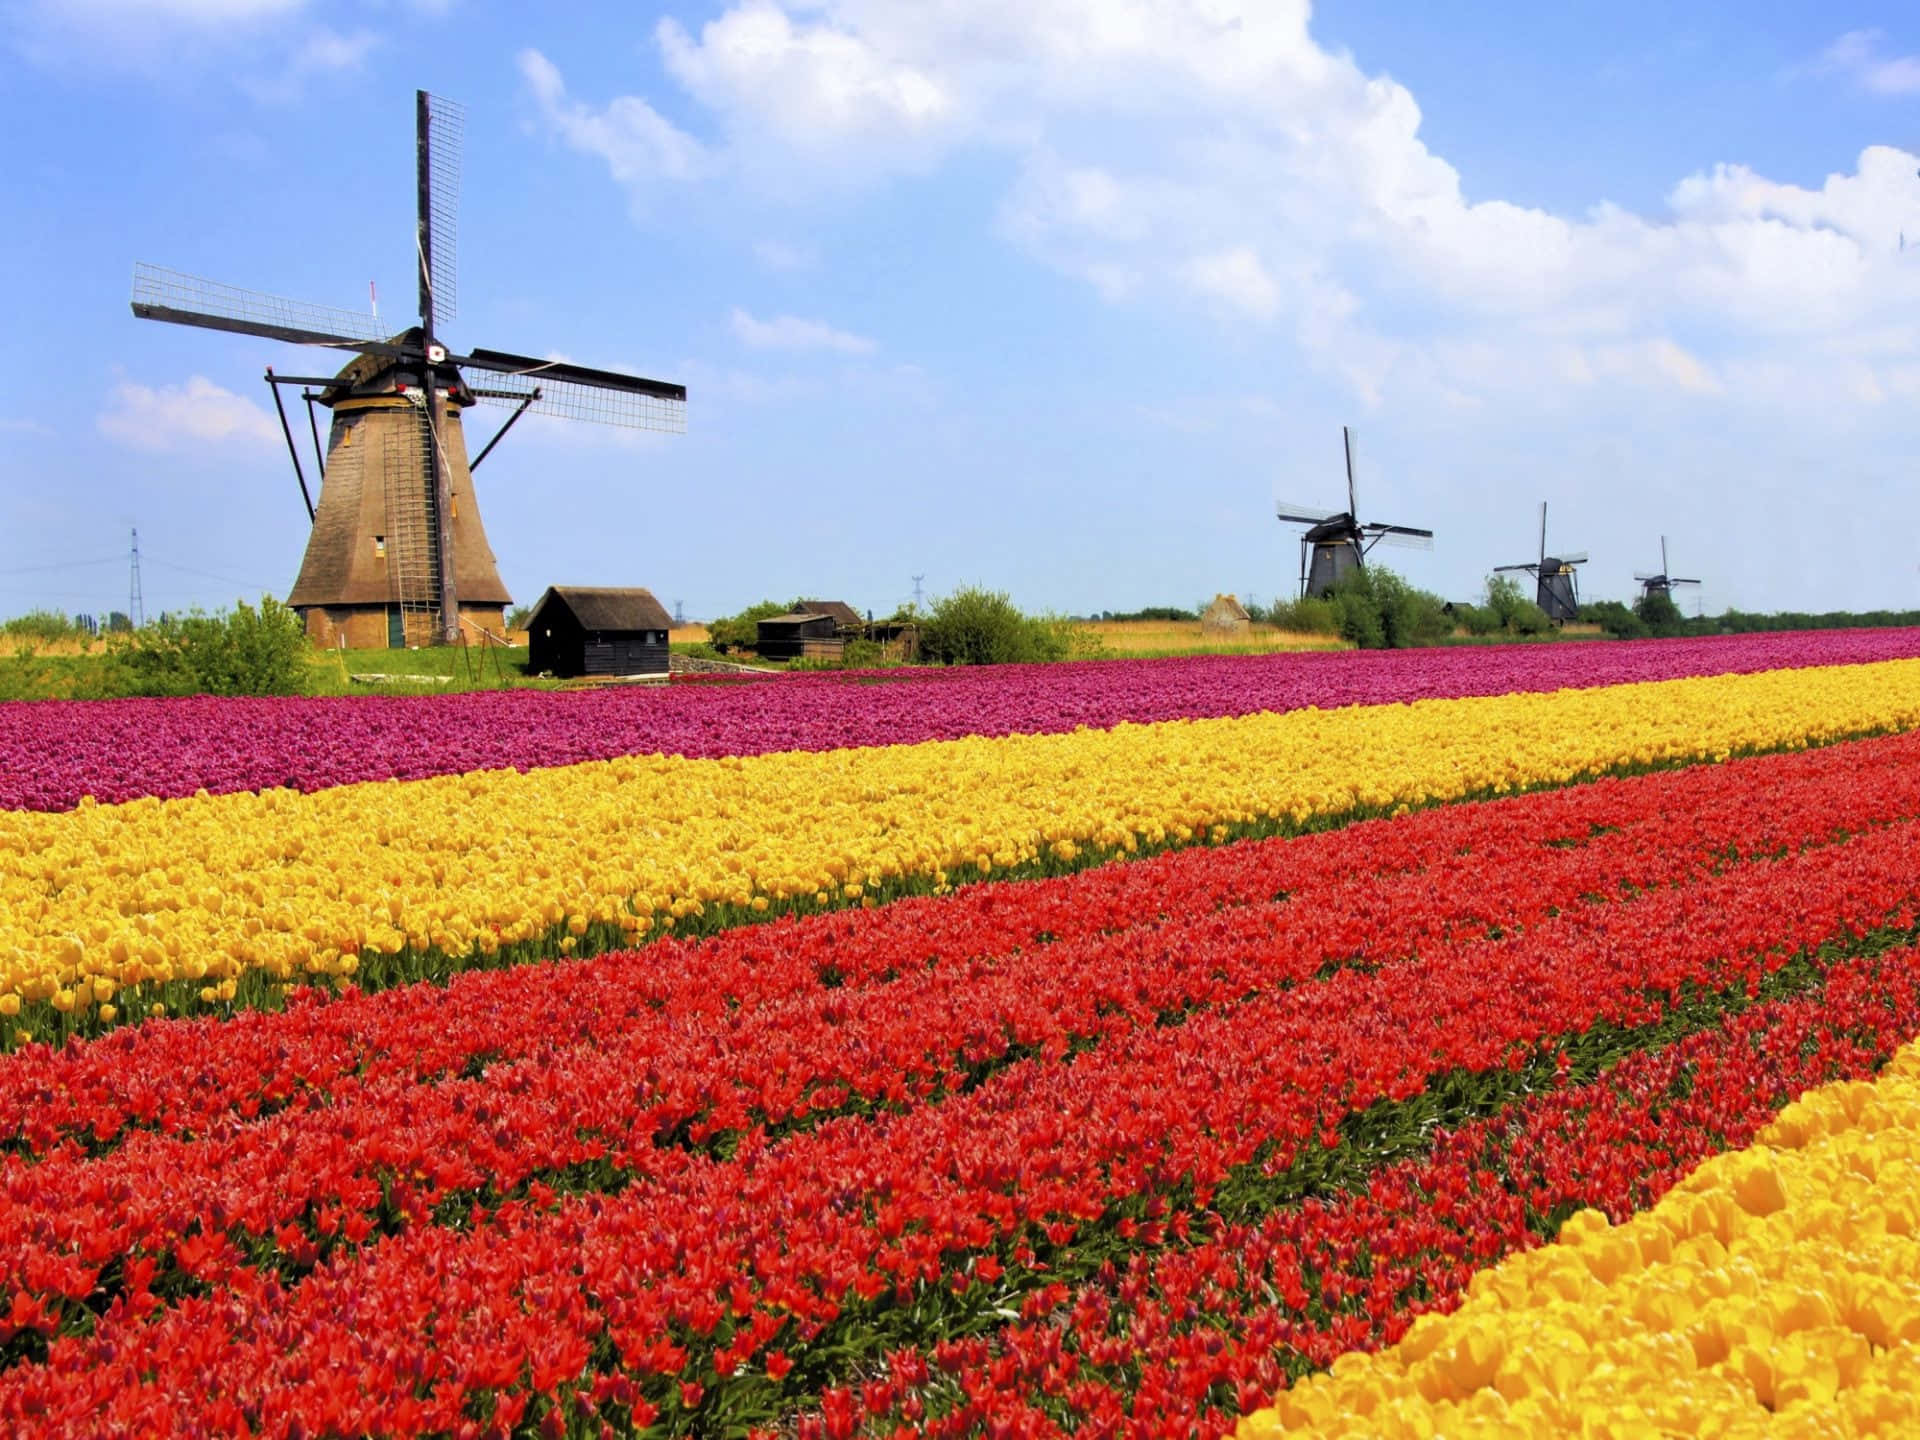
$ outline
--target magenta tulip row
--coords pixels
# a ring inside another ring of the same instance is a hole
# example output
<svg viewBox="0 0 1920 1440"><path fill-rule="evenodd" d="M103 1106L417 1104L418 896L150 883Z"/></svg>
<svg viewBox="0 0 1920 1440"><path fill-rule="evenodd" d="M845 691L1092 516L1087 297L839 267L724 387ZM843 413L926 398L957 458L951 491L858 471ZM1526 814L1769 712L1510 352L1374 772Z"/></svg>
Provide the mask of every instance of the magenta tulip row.
<svg viewBox="0 0 1920 1440"><path fill-rule="evenodd" d="M305 699L193 699L0 703L0 809L68 810L88 794L104 803L287 786L310 791L369 779L414 778L492 768L530 769L644 752L706 757L892 744L1280 711L1580 687L1920 656L1920 629L1885 629L1652 641L1509 645L1395 652L1307 653L787 676L762 682L573 694L520 691L448 696Z"/></svg>

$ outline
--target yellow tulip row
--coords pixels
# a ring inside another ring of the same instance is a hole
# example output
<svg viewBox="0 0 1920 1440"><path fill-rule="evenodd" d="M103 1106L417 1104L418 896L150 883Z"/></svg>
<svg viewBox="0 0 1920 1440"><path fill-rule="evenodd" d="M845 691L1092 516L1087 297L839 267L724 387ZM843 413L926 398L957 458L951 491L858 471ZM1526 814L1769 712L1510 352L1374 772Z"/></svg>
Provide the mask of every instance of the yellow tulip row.
<svg viewBox="0 0 1920 1440"><path fill-rule="evenodd" d="M815 906L1010 870L1073 866L1087 857L1302 824L1309 820L1566 782L1580 775L1920 726L1920 659L1558 692L1124 726L1109 730L709 760L644 755L525 773L502 771L354 785L303 795L287 790L83 806L69 813L0 812L0 1015L146 1005L158 985L177 1003L231 1001L237 987L379 972L386 958L437 954L461 965L570 949L577 935L618 942L676 923L711 923L715 910Z"/></svg>
<svg viewBox="0 0 1920 1440"><path fill-rule="evenodd" d="M1517 1256L1475 1277L1463 1307L1449 1316L1422 1316L1397 1346L1375 1355L1350 1354L1238 1425L1236 1440L1291 1436L1373 1436L1388 1440L1612 1436L1910 1436L1920 1434L1920 1046L1911 1046L1874 1082L1824 1087L1788 1107L1752 1148L1710 1160L1651 1209L1616 1228L1594 1210L1574 1215L1553 1245Z"/></svg>

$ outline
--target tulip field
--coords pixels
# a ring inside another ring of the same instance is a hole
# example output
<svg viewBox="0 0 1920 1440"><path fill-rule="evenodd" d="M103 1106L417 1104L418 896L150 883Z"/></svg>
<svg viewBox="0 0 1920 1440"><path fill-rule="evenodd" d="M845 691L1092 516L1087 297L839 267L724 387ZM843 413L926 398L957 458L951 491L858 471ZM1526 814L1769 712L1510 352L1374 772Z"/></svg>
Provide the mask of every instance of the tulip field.
<svg viewBox="0 0 1920 1440"><path fill-rule="evenodd" d="M1920 630L1136 661L784 679L642 692L0 705L0 1431L11 1435L530 1436L1886 1436L1920 1434Z"/></svg>

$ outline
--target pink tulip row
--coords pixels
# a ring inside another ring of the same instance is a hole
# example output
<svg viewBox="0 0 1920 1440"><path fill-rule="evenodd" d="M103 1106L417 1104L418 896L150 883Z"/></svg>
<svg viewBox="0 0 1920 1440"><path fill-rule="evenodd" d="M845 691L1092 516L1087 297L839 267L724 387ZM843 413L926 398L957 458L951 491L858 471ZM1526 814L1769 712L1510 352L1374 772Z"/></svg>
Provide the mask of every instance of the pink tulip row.
<svg viewBox="0 0 1920 1440"><path fill-rule="evenodd" d="M1920 629L1884 629L1656 641L1511 645L1391 652L1303 653L790 676L749 684L573 694L518 691L446 696L307 699L190 699L0 703L0 809L62 810L90 795L103 803L289 786L306 792L369 779L412 778L493 768L529 769L645 752L704 757L907 743L981 735L1064 732L1080 727L1547 690L1920 656Z"/></svg>

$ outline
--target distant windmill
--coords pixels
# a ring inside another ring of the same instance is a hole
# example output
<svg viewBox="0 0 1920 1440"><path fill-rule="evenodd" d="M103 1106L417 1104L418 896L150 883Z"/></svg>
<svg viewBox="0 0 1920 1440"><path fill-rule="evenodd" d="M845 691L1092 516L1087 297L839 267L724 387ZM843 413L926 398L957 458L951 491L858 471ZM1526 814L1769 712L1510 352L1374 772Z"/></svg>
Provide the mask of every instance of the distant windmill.
<svg viewBox="0 0 1920 1440"><path fill-rule="evenodd" d="M1537 582L1536 595L1537 603L1555 623L1565 624L1577 619L1579 607L1576 567L1587 562L1589 556L1584 551L1549 557L1546 547L1547 502L1542 501L1540 507L1540 548L1538 561L1495 567L1496 573L1525 571L1534 575Z"/></svg>
<svg viewBox="0 0 1920 1440"><path fill-rule="evenodd" d="M1309 599L1324 596L1345 576L1364 567L1365 557L1378 542L1402 548L1432 549L1433 531L1383 523L1363 523L1358 520L1355 474L1355 446L1350 428L1342 426L1349 505L1345 511L1331 511L1313 506L1280 501L1275 512L1282 523L1307 525L1301 539L1301 594Z"/></svg>
<svg viewBox="0 0 1920 1440"><path fill-rule="evenodd" d="M1641 584L1643 598L1656 593L1670 596L1674 587L1683 585L1698 586L1702 581L1692 578L1676 577L1671 575L1667 555L1667 541L1664 534L1661 538L1662 570L1657 574L1636 572L1634 579Z"/></svg>
<svg viewBox="0 0 1920 1440"><path fill-rule="evenodd" d="M528 412L652 430L683 432L686 391L680 385L494 350L450 353L435 328L455 312L454 250L463 122L461 107L416 91L416 237L420 324L391 335L376 317L249 292L147 264L136 265L131 309L140 317L359 353L333 377L268 376L312 527L290 600L318 642L366 646L458 641L463 621L499 631L508 599L480 521L471 475L509 427ZM281 384L318 388L304 397L333 411L317 508L309 495L279 391ZM470 464L460 417L476 402L513 406L513 413Z"/></svg>

